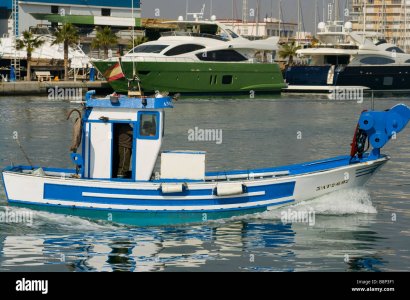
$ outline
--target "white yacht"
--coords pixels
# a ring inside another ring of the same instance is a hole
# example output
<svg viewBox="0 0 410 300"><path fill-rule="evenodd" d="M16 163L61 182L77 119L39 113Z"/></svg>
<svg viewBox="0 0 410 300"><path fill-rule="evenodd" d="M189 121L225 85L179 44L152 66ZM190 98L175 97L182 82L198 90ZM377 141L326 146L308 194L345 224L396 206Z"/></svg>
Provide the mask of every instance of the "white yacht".
<svg viewBox="0 0 410 300"><path fill-rule="evenodd" d="M319 24L318 43L308 48L297 50L298 57L306 63L288 67L285 73L285 79L289 86L287 91L299 91L310 92L331 91L339 87L361 87L373 90L410 90L410 55L395 45L387 42L380 33L372 32L352 32L352 23L348 22L344 24L339 21L332 21Z"/></svg>
<svg viewBox="0 0 410 300"><path fill-rule="evenodd" d="M278 38L274 37L265 40L251 41L238 35L214 18L210 21L203 20L185 21L181 18L177 21L166 22L170 25L174 25L175 30L163 33L158 40L145 43L134 48L123 57L91 61L95 66L106 78L117 92L125 92L128 88L128 81L136 76L140 79L143 91L165 90L170 92L193 93L247 93L251 91L260 92L280 92L285 85L279 66L273 62L278 46Z"/></svg>

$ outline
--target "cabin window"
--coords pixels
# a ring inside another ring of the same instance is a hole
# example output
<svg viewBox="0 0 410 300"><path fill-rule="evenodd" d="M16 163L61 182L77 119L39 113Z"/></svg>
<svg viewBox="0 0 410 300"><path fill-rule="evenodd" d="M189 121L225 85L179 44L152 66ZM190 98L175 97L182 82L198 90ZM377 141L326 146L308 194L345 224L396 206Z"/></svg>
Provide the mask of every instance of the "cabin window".
<svg viewBox="0 0 410 300"><path fill-rule="evenodd" d="M135 47L132 51L131 49L130 53L160 53L166 48L170 46L168 45L143 45L145 44Z"/></svg>
<svg viewBox="0 0 410 300"><path fill-rule="evenodd" d="M51 6L51 13L54 14L59 14L59 7L57 6Z"/></svg>
<svg viewBox="0 0 410 300"><path fill-rule="evenodd" d="M398 47L389 47L391 48L387 48L386 51L390 52L403 53L404 53L404 51Z"/></svg>
<svg viewBox="0 0 410 300"><path fill-rule="evenodd" d="M393 84L393 77L384 77L383 81L383 85L386 86L392 86Z"/></svg>
<svg viewBox="0 0 410 300"><path fill-rule="evenodd" d="M101 15L104 16L108 17L111 16L111 9L109 9L103 8L101 11Z"/></svg>
<svg viewBox="0 0 410 300"><path fill-rule="evenodd" d="M206 48L204 46L195 44L186 44L184 45L180 45L173 48L165 53L164 55L168 56L172 56L184 54Z"/></svg>
<svg viewBox="0 0 410 300"><path fill-rule="evenodd" d="M234 50L219 50L215 51L210 51L202 53L200 53L196 55L200 60L205 61L219 61L228 62L235 61L233 62L247 61L247 58L242 55L236 51Z"/></svg>
<svg viewBox="0 0 410 300"><path fill-rule="evenodd" d="M222 84L232 84L233 82L233 76L231 75L224 75L222 78Z"/></svg>
<svg viewBox="0 0 410 300"><path fill-rule="evenodd" d="M159 117L158 113L154 112L145 113L140 113L139 116L139 137L137 138L148 139L158 139L159 135L158 118Z"/></svg>
<svg viewBox="0 0 410 300"><path fill-rule="evenodd" d="M368 58L364 58L359 61L363 64L376 65L382 65L395 63L396 62L392 59L383 57L366 57Z"/></svg>

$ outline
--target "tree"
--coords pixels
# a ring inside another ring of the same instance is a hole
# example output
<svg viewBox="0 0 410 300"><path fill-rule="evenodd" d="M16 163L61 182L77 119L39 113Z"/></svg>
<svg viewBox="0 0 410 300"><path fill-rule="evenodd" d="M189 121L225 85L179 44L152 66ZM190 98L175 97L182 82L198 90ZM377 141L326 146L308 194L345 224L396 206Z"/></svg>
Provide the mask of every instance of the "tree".
<svg viewBox="0 0 410 300"><path fill-rule="evenodd" d="M102 28L101 27L97 27L97 31L96 38L93 39L92 44L92 48L97 49L103 48L104 52L104 56L106 60L108 57L108 52L110 47L117 44L118 42L118 38L112 31L110 27L106 26Z"/></svg>
<svg viewBox="0 0 410 300"><path fill-rule="evenodd" d="M128 46L130 50L132 50L134 46L135 47L141 44L148 42L150 40L147 37L143 36L139 36L134 38L134 43L130 42Z"/></svg>
<svg viewBox="0 0 410 300"><path fill-rule="evenodd" d="M64 24L58 28L54 34L55 40L52 45L59 44L63 44L64 46L64 80L68 82L68 58L69 46L74 45L78 43L80 38L79 37L78 31L75 26L69 23Z"/></svg>
<svg viewBox="0 0 410 300"><path fill-rule="evenodd" d="M291 66L293 65L293 58L298 54L296 53L300 48L301 50L301 46L296 46L295 42L291 42L293 43L290 43L282 45L282 49L279 51L279 55L280 57L285 59L288 58L288 65Z"/></svg>
<svg viewBox="0 0 410 300"><path fill-rule="evenodd" d="M40 47L44 44L44 40L42 40L40 36L34 36L34 34L28 31L24 31L22 34L22 38L17 40L16 41L16 48L17 50L21 50L25 49L27 53L27 80L30 81L31 79L31 70L32 54L34 50Z"/></svg>

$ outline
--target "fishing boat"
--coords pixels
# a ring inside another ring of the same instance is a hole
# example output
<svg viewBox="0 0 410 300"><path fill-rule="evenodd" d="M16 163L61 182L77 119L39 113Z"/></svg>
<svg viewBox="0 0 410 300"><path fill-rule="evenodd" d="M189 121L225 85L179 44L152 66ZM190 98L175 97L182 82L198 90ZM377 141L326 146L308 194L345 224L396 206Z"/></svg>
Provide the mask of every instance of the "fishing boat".
<svg viewBox="0 0 410 300"><path fill-rule="evenodd" d="M216 21L215 17L211 20L202 20L198 18L193 21L184 20L181 16L178 21L166 22L168 26L175 26L175 31L164 32L158 40L149 42L139 45L120 58L116 57L105 60L92 60L92 64L106 79L114 90L121 93L128 91L129 87L129 80L133 80L137 77L144 92L167 91L171 93L196 94L234 94L254 92L275 93L280 93L282 88L286 87L279 65L273 61L277 51L279 38L275 37L264 40L251 41L234 32L222 23Z"/></svg>
<svg viewBox="0 0 410 300"><path fill-rule="evenodd" d="M410 119L410 109L402 104L385 111L367 111L362 113L354 134L351 153L343 156L286 166L242 171L206 172L206 153L202 151L162 151L161 147L165 134L165 111L174 107L173 99L169 97L142 98L114 95L104 98L95 98L94 91L86 93L85 109L75 124L71 158L75 167L71 169L48 168L36 166L9 166L2 171L3 182L8 203L12 205L120 223L145 226L203 222L262 212L322 196L336 191L363 186L390 158L381 153L381 148L405 128ZM119 176L119 130L124 124L131 127L132 146L128 176ZM155 172L156 160L160 157L160 172Z"/></svg>
<svg viewBox="0 0 410 300"><path fill-rule="evenodd" d="M283 91L290 92L334 92L341 88L381 90L409 90L410 82L410 55L394 44L387 42L381 34L376 32L366 32L352 31L352 22L329 21L326 23L322 22L319 24L318 41L315 45L297 51L298 58L303 61L300 64L288 67L284 77L289 87Z"/></svg>

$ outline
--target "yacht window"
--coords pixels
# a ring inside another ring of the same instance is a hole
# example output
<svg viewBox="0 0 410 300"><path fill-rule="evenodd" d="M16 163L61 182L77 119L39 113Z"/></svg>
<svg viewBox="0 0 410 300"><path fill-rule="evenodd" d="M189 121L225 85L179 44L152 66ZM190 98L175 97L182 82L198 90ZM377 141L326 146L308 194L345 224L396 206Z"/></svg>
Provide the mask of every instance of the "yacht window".
<svg viewBox="0 0 410 300"><path fill-rule="evenodd" d="M172 56L184 54L192 52L197 50L204 49L205 47L200 45L194 44L187 44L183 45L180 45L173 48L165 53L164 55L168 56Z"/></svg>
<svg viewBox="0 0 410 300"><path fill-rule="evenodd" d="M148 113L142 113L141 115L140 113L139 123L140 121L139 136L142 137L151 137L153 138L157 137L157 116L156 114Z"/></svg>
<svg viewBox="0 0 410 300"><path fill-rule="evenodd" d="M205 61L225 61L227 62L232 61L237 62L241 61L245 61L248 59L236 51L234 50L218 50L216 51L212 51L200 53L196 55L200 60Z"/></svg>
<svg viewBox="0 0 410 300"><path fill-rule="evenodd" d="M232 31L228 29L226 31L230 34L233 39L234 37L234 39L239 37L237 34Z"/></svg>
<svg viewBox="0 0 410 300"><path fill-rule="evenodd" d="M139 45L129 52L132 53L161 53L164 49L168 47L170 45Z"/></svg>
<svg viewBox="0 0 410 300"><path fill-rule="evenodd" d="M102 8L101 12L101 16L111 16L111 9Z"/></svg>
<svg viewBox="0 0 410 300"><path fill-rule="evenodd" d="M404 51L398 47L389 47L391 48L387 48L386 51L390 52L403 53L404 53Z"/></svg>
<svg viewBox="0 0 410 300"><path fill-rule="evenodd" d="M231 75L224 75L222 78L222 84L232 84L233 82L233 76Z"/></svg>
<svg viewBox="0 0 410 300"><path fill-rule="evenodd" d="M395 63L396 62L392 59L383 57L368 57L360 60L360 62L364 64L375 65L382 65Z"/></svg>

